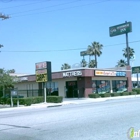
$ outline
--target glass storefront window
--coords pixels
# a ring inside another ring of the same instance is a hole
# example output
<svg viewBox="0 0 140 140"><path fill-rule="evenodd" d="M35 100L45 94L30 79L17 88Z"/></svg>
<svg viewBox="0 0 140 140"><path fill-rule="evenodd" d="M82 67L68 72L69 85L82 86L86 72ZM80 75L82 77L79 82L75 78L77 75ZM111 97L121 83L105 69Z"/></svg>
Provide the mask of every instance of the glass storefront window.
<svg viewBox="0 0 140 140"><path fill-rule="evenodd" d="M47 82L46 88L47 88L49 93L58 92L58 83L56 82Z"/></svg>
<svg viewBox="0 0 140 140"><path fill-rule="evenodd" d="M97 93L101 94L104 93L109 93L110 91L110 81L108 80L93 80L92 85L93 93Z"/></svg>
<svg viewBox="0 0 140 140"><path fill-rule="evenodd" d="M122 91L127 91L127 81L125 80L113 80L112 82L112 86L113 92Z"/></svg>

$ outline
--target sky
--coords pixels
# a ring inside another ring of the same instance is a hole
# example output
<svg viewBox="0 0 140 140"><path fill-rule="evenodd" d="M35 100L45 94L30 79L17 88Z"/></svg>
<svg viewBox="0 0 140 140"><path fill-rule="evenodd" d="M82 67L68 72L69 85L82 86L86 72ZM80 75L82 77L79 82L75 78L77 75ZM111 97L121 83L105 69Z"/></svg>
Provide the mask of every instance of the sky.
<svg viewBox="0 0 140 140"><path fill-rule="evenodd" d="M98 42L103 45L102 55L97 58L98 62L98 68L111 68L117 65L117 63L120 59L124 59L122 50L126 47L126 41L125 34L117 36L111 37L109 35L109 27L112 26L124 23L125 21L132 22L132 32L128 33L129 46L134 49L135 53L135 59L131 65L134 66L140 66L140 54L139 56L140 48L139 50L140 44L140 17L139 19L140 11L140 0L0 0L0 13L10 17L9 19L3 20L0 19L0 42L4 47L0 49L0 67L7 69L15 69L16 73L20 73L35 74L35 63L40 62L47 61L51 61L52 67L52 71L60 71L62 64L67 63L72 66L76 64L79 64L82 59L80 52L86 50L88 45L90 45L94 41ZM89 58L90 57L86 56L85 58L88 62Z"/></svg>

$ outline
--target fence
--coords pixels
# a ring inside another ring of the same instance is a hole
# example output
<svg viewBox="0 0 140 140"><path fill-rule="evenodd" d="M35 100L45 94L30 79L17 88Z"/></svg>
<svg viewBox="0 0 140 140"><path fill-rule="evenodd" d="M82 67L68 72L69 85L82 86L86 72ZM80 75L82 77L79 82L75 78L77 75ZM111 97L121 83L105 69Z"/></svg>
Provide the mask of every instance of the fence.
<svg viewBox="0 0 140 140"><path fill-rule="evenodd" d="M43 96L44 96L44 89L35 89L31 90L18 90L18 94L19 96L23 96L24 98L28 97ZM0 96L1 98L4 94L4 96L9 96L10 97L11 92L10 88L9 90L3 90L5 91L0 90ZM54 95L58 96L58 91L53 91L52 93L48 91L50 90L46 89L46 94L49 95L53 95L54 97Z"/></svg>

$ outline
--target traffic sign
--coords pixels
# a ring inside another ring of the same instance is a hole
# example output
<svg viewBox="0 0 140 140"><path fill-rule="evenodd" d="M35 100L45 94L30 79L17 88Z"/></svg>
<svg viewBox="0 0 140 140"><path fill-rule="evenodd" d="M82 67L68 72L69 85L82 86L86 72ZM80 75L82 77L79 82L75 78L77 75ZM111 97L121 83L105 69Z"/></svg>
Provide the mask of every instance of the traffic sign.
<svg viewBox="0 0 140 140"><path fill-rule="evenodd" d="M132 32L132 23L131 22L128 22L121 24L110 27L109 28L110 37L117 36L118 35L125 34L131 32Z"/></svg>
<svg viewBox="0 0 140 140"><path fill-rule="evenodd" d="M138 67L132 67L132 74L140 73L140 66L136 66Z"/></svg>

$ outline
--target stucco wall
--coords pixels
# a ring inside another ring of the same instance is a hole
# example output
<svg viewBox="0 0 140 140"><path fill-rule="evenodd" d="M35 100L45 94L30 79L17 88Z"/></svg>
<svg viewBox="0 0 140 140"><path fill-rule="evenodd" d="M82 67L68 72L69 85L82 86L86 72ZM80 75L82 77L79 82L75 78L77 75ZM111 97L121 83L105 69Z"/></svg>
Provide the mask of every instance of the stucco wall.
<svg viewBox="0 0 140 140"><path fill-rule="evenodd" d="M76 81L78 79L75 77L71 78L66 78L68 79L65 78L57 80L53 80L53 82L57 82L58 83L58 87L59 89L58 88L59 92L59 96L61 96L65 97L66 96L65 89L66 85L66 81Z"/></svg>
<svg viewBox="0 0 140 140"><path fill-rule="evenodd" d="M13 86L16 88L18 88L18 92L20 96L21 96L27 97L38 96L38 94L35 90L39 89L38 88L38 83L34 82L20 82L22 83L18 83Z"/></svg>
<svg viewBox="0 0 140 140"><path fill-rule="evenodd" d="M38 83L34 82L22 82L20 83L16 83L14 86L15 88L18 87L18 90L27 90L28 89L29 90L34 89L38 89Z"/></svg>

